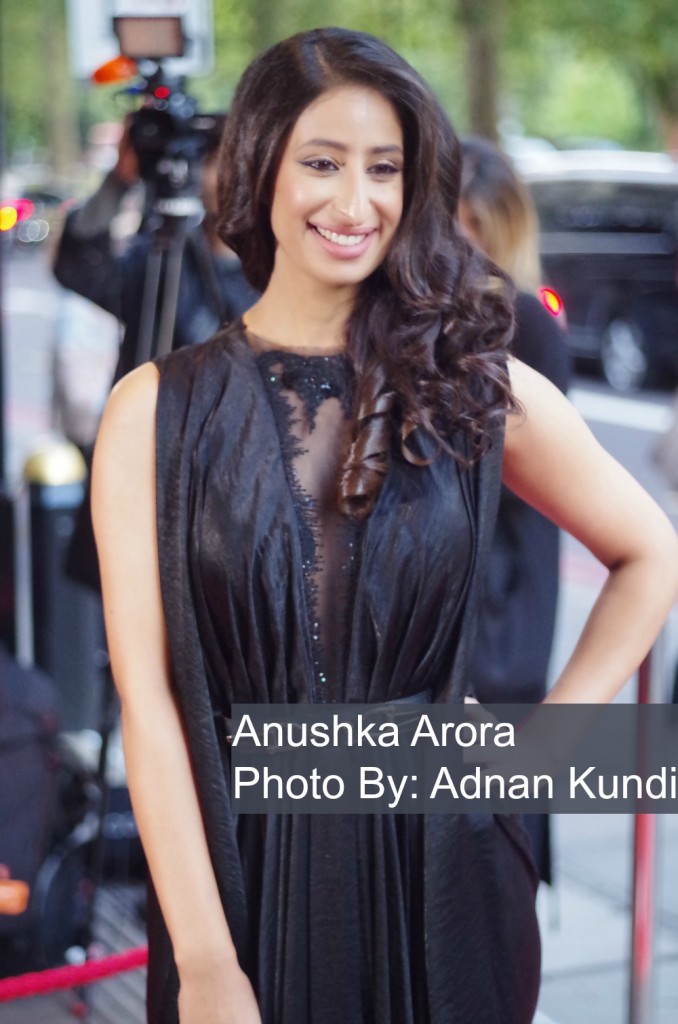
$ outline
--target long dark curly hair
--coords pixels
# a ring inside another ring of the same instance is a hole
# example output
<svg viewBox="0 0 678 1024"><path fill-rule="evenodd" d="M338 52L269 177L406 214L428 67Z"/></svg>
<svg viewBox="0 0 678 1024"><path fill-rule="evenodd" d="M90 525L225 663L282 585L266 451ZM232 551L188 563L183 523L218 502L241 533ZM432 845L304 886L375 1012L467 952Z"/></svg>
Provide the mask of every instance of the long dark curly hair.
<svg viewBox="0 0 678 1024"><path fill-rule="evenodd" d="M345 460L339 487L339 505L346 514L361 518L373 508L392 457L394 437L408 462L428 462L417 439L420 429L467 466L490 447L497 421L514 406L506 366L506 349L513 330L512 295L507 276L465 240L456 223L461 171L461 147L449 120L426 83L408 63L379 39L364 33L337 28L323 28L297 34L259 55L244 73L237 88L222 143L219 178L220 236L240 257L245 274L256 289L265 290L273 268L276 244L271 227L270 211L277 172L290 132L303 110L326 90L345 84L358 84L377 91L391 103L401 123L404 140L404 202L402 218L384 262L361 284L347 327L347 348L356 376L356 400L352 443ZM455 431L466 440L452 447Z"/></svg>

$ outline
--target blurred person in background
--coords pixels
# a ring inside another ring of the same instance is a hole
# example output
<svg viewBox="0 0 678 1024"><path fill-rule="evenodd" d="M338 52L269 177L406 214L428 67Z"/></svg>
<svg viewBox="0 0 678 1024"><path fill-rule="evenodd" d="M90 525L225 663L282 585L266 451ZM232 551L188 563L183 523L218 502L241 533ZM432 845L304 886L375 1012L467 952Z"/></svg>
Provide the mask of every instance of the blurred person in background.
<svg viewBox="0 0 678 1024"><path fill-rule="evenodd" d="M82 205L67 216L54 261L54 273L60 284L76 292L116 316L125 326L115 380L135 367L147 262L152 243L152 234L142 231L118 254L112 237L111 225L130 189L140 182L139 159L131 140L128 120L121 137L117 161L96 192ZM184 249L173 343L173 349L205 341L222 325L236 319L252 305L257 296L243 276L238 258L219 238L216 232L216 155L226 116L220 114L208 139L208 149L202 165L201 198L206 212L202 222L187 233Z"/></svg>
<svg viewBox="0 0 678 1024"><path fill-rule="evenodd" d="M62 286L77 293L118 318L125 327L113 380L119 380L139 363L138 351L147 264L153 243L153 233L142 229L120 251L111 231L112 223L121 211L125 197L140 181L140 161L131 139L130 123L128 118L119 144L117 161L98 189L85 203L68 214L56 252L53 267L56 278ZM220 239L215 229L217 209L216 186L218 147L227 115L218 115L209 136L201 170L201 198L206 213L201 222L187 232L183 250L172 349L203 342L225 324L237 319L255 302L257 294L244 277L238 258ZM93 589L101 589L87 492L77 523L65 566L70 576ZM91 456L91 445L82 447L88 464Z"/></svg>
<svg viewBox="0 0 678 1024"><path fill-rule="evenodd" d="M539 703L544 697L554 635L559 573L559 531L555 525L504 487L501 494L496 530L490 554L483 601L480 607L477 641L471 666L471 680L477 699L490 703ZM510 275L516 287L516 328L511 348L514 355L551 380L563 393L567 389L570 367L562 330L537 296L542 282L538 245L538 218L530 196L508 157L485 139L471 136L462 142L463 158L459 219L463 231L491 260ZM551 864L548 817L531 815L526 818L541 879L551 882Z"/></svg>

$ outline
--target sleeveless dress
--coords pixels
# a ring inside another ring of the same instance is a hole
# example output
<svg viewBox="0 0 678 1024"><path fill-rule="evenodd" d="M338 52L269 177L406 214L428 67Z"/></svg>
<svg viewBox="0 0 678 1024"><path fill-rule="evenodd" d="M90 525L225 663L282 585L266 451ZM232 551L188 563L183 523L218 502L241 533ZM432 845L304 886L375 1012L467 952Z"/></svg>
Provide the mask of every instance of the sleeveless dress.
<svg viewBox="0 0 678 1024"><path fill-rule="evenodd" d="M489 815L237 815L231 813L228 753L222 722L234 702L390 702L426 691L432 701L462 702L480 580L496 511L501 471L501 435L488 456L470 471L442 453L425 467L410 465L396 450L377 504L363 526L349 521L336 511L336 480L349 438L354 381L347 355L278 351L236 323L209 342L160 357L156 436L156 497L160 575L174 687L183 718L213 867L237 953L257 992L263 1024L530 1024L536 1000L539 972L539 941L534 912L536 878L524 833L516 819ZM148 1020L153 1024L176 1024L178 981L169 938L152 891L149 906ZM435 454L428 438L417 438L421 456Z"/></svg>

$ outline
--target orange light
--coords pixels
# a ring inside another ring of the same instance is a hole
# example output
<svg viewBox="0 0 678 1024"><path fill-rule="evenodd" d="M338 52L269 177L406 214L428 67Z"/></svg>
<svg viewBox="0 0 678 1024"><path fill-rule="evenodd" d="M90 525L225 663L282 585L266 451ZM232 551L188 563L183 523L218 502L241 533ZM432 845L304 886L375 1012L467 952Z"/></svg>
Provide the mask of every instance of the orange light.
<svg viewBox="0 0 678 1024"><path fill-rule="evenodd" d="M7 205L0 207L0 231L9 231L15 226L19 218L16 208L11 205Z"/></svg>
<svg viewBox="0 0 678 1024"><path fill-rule="evenodd" d="M158 86L154 92L154 96L158 99L167 99L170 95L170 89L166 86Z"/></svg>
<svg viewBox="0 0 678 1024"><path fill-rule="evenodd" d="M13 915L18 915L24 912L27 908L30 894L30 889L27 883L19 880L2 878L0 881L0 914Z"/></svg>
<svg viewBox="0 0 678 1024"><path fill-rule="evenodd" d="M136 62L130 58L121 55L105 63L95 70L92 75L92 80L98 84L109 84L124 81L134 77L138 74L138 70Z"/></svg>
<svg viewBox="0 0 678 1024"><path fill-rule="evenodd" d="M554 316L559 316L563 311L564 305L562 300L556 291L548 287L542 287L539 291L539 296L546 309Z"/></svg>

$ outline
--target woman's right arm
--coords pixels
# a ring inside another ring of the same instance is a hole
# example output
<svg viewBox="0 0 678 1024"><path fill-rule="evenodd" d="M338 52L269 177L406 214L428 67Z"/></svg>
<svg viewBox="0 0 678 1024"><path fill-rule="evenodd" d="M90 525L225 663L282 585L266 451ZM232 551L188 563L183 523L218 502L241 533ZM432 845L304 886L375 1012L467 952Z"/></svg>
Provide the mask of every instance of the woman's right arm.
<svg viewBox="0 0 678 1024"><path fill-rule="evenodd" d="M240 968L222 906L211 863L183 729L171 687L169 659L160 588L155 511L155 415L159 373L150 362L124 378L112 392L104 412L96 444L92 474L92 511L100 565L107 636L113 673L121 702L121 720L130 795L153 881L171 940L181 983L180 1008L181 1024L260 1024L260 1016L250 982Z"/></svg>

